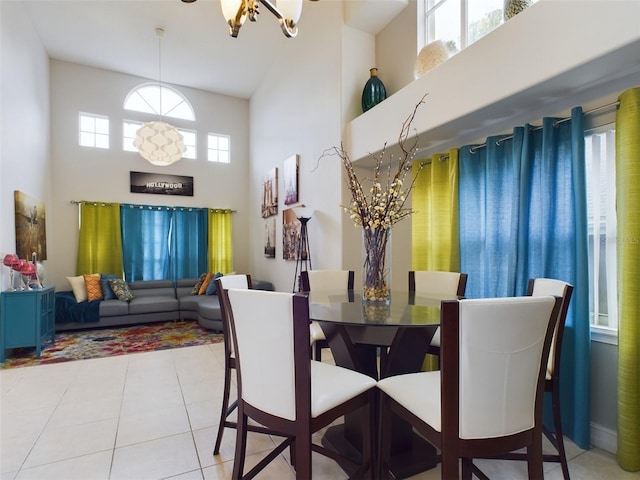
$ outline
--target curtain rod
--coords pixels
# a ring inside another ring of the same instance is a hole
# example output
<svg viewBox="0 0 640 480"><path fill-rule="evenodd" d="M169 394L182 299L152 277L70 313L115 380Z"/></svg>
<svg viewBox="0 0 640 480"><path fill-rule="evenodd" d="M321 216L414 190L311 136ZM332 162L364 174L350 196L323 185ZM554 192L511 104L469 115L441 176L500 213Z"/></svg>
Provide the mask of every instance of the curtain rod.
<svg viewBox="0 0 640 480"><path fill-rule="evenodd" d="M166 208L170 209L189 208L205 208L213 210L228 210L232 213L237 213L237 211L235 210L221 208L203 207L185 207L181 206L173 207L167 207L151 205L135 205L141 208L145 207L154 208ZM75 200L71 200L70 203L75 205L79 205L85 203L96 205L100 204L101 206L111 205L112 203L107 202L85 201L83 200L79 201Z"/></svg>
<svg viewBox="0 0 640 480"><path fill-rule="evenodd" d="M587 111L583 112L583 117L597 112L601 110L616 107L621 103L617 101L608 104L597 107ZM486 147L486 143L475 145L469 149L472 154L473 153L482 148ZM497 140L496 143L499 146L505 141L513 138L513 135L507 135ZM571 117L567 117L555 121L553 124L554 127L560 124L571 120ZM530 132L536 131L543 128L542 126L536 126L531 128Z"/></svg>

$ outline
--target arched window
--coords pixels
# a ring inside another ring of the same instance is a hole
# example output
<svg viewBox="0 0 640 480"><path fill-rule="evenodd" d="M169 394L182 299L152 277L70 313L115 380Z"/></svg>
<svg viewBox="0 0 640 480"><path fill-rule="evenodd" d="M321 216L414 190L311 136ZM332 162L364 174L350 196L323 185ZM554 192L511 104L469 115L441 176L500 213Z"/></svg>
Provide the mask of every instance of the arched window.
<svg viewBox="0 0 640 480"><path fill-rule="evenodd" d="M130 91L125 100L123 109L187 120L195 121L195 115L192 107L186 98L174 88L164 85L147 83L136 87Z"/></svg>

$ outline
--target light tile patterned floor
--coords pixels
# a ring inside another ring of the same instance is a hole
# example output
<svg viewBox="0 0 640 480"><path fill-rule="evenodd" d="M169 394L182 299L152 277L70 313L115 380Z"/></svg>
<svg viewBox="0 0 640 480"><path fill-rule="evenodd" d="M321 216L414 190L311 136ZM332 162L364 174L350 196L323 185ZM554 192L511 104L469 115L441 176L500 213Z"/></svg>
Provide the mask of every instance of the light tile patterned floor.
<svg viewBox="0 0 640 480"><path fill-rule="evenodd" d="M212 453L217 427L223 380L223 345L217 344L107 358L0 371L0 480L144 480L169 478L179 480L227 480L231 475L236 431L226 430L220 455L214 457ZM603 479L640 479L640 474L624 472L617 465L613 455L598 449L584 452L569 442L571 476L578 480ZM481 466L494 480L526 478L526 467L520 462L481 461ZM314 454L313 461L314 480L335 480L347 478L333 461ZM247 466L255 465L275 443L268 437L251 433ZM295 475L284 454L270 465L258 478L279 480L294 479ZM562 479L558 464L545 464L546 479ZM438 468L413 478L423 480L439 478L441 472Z"/></svg>

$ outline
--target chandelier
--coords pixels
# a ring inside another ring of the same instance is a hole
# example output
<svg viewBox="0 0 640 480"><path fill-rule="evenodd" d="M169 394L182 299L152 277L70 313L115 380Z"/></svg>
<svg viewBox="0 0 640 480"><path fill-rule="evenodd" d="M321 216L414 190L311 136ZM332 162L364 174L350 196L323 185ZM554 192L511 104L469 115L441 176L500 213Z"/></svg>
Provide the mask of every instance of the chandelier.
<svg viewBox="0 0 640 480"><path fill-rule="evenodd" d="M302 10L302 0L221 0L221 6L223 15L230 28L230 35L234 38L238 36L239 31L247 18L251 21L255 22L259 13L259 4L261 4L277 18L285 36L291 38L297 35L297 26ZM192 3L196 0L181 0L186 3Z"/></svg>
<svg viewBox="0 0 640 480"><path fill-rule="evenodd" d="M146 123L136 131L136 137L134 141L134 145L142 157L154 165L163 166L169 165L181 159L186 149L182 135L174 126L162 121L162 94L161 71L161 51L160 42L165 30L159 27L155 29L158 39L158 59L159 71L158 75L159 95L159 113L160 119Z"/></svg>

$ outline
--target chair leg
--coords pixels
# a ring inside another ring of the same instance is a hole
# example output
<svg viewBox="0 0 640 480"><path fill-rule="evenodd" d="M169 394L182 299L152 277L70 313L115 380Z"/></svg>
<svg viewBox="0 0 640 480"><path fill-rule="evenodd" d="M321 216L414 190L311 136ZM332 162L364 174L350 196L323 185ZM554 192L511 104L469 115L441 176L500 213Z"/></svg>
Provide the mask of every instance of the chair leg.
<svg viewBox="0 0 640 480"><path fill-rule="evenodd" d="M318 361L322 361L321 358L322 345L320 344L323 342L317 341L314 343L315 355L315 360Z"/></svg>
<svg viewBox="0 0 640 480"><path fill-rule="evenodd" d="M390 457L391 441L390 437L391 427L391 412L388 408L389 400L386 394L381 393L379 399L380 402L378 420L379 429L378 433L379 437L379 449L376 456L378 457L377 463L374 467L377 471L373 478L379 478L385 480L391 478L390 467Z"/></svg>
<svg viewBox="0 0 640 480"><path fill-rule="evenodd" d="M232 479L242 479L243 477L246 450L247 434L247 425L248 419L244 414L243 410L240 406L238 409L237 432L235 454L232 475Z"/></svg>
<svg viewBox="0 0 640 480"><path fill-rule="evenodd" d="M473 467L472 460L471 458L462 458L462 480L472 480L473 471Z"/></svg>
<svg viewBox="0 0 640 480"><path fill-rule="evenodd" d="M309 431L309 435L297 435L294 442L295 444L294 452L295 450L295 462L296 480L308 480L312 478L311 467L311 435Z"/></svg>
<svg viewBox="0 0 640 480"><path fill-rule="evenodd" d="M552 407L554 420L555 440L555 445L558 451L564 480L570 480L570 478L567 461L564 443L561 423L559 385L555 383L552 393Z"/></svg>
<svg viewBox="0 0 640 480"><path fill-rule="evenodd" d="M225 367L225 371L224 386L222 404L219 425L215 444L213 454L218 456L225 427L226 419L230 413L229 408L229 402L231 382L231 368Z"/></svg>
<svg viewBox="0 0 640 480"><path fill-rule="evenodd" d="M529 480L543 480L544 476L543 469L542 435L534 435L534 439L532 445L528 446L527 449L528 476Z"/></svg>

